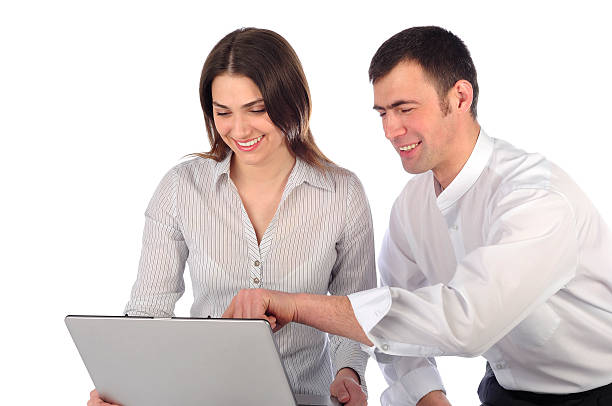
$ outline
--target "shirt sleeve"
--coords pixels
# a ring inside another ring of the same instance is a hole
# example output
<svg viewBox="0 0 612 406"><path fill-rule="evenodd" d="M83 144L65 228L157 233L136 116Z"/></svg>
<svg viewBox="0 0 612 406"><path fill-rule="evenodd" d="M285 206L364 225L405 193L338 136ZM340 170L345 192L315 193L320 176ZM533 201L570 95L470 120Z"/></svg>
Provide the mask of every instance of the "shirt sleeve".
<svg viewBox="0 0 612 406"><path fill-rule="evenodd" d="M353 174L349 180L347 199L346 222L341 239L336 244L337 256L328 290L333 295L347 295L354 292L373 288L376 284L376 278L372 219L368 201L362 186L358 179ZM344 337L330 335L331 357L335 373L341 369L347 367L352 368L359 376L364 391L366 391L365 378L365 370L369 354L362 350L359 343Z"/></svg>
<svg viewBox="0 0 612 406"><path fill-rule="evenodd" d="M393 305L390 286L401 287L410 291L423 287L427 284L427 280L415 262L409 244L405 241L401 216L397 216L397 211L402 209L396 202L392 211L389 227L383 241L379 256L379 268L382 287L364 292L358 292L349 296L356 318L367 334L385 317ZM377 348L371 348L371 353L378 363L384 378L390 386L382 393L380 401L382 406L394 405L403 406L415 405L420 399L428 393L435 390L445 390L434 359L415 356L403 356L386 354ZM382 350L388 348L383 345Z"/></svg>
<svg viewBox="0 0 612 406"><path fill-rule="evenodd" d="M563 195L544 189L519 189L509 193L497 201L487 219L485 244L468 253L457 266L454 277L446 284L427 286L412 291L395 287L390 288L391 306L377 324L366 333L378 349L387 354L428 357L441 355L476 356L482 354L571 280L575 274L578 260L577 230L573 210Z"/></svg>
<svg viewBox="0 0 612 406"><path fill-rule="evenodd" d="M131 297L125 308L124 314L132 316L173 317L175 303L180 298L184 291L183 273L188 252L177 218L177 175L174 168L162 179L151 200L145 213L145 224L142 243L142 248L137 277L131 292Z"/></svg>

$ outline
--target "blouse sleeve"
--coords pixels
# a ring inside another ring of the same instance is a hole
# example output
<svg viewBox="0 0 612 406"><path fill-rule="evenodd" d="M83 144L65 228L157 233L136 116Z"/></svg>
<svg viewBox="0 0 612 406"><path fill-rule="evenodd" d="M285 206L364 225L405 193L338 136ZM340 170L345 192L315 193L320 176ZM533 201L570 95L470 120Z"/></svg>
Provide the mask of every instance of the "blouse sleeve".
<svg viewBox="0 0 612 406"><path fill-rule="evenodd" d="M142 243L142 248L137 277L131 292L131 297L125 308L124 314L132 316L173 317L175 304L184 292L183 272L188 254L188 249L183 237L178 219L177 206L177 174L175 168L165 175L156 190L145 213L145 224Z"/></svg>
<svg viewBox="0 0 612 406"><path fill-rule="evenodd" d="M341 239L336 243L337 257L332 273L332 278L329 285L329 292L333 295L347 295L354 292L370 289L376 286L376 277L374 253L374 244L372 220L368 201L363 188L356 176L351 174L348 186L345 227ZM369 355L362 350L360 344L352 340L330 334L332 360L335 372L346 367L352 368L359 375L362 386L365 391L365 369Z"/></svg>

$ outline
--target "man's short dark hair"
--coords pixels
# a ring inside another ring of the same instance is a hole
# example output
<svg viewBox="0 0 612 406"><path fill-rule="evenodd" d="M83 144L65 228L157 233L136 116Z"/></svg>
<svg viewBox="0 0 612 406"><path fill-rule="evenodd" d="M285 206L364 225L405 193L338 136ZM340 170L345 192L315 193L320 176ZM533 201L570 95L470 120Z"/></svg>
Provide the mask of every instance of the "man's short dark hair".
<svg viewBox="0 0 612 406"><path fill-rule="evenodd" d="M435 26L426 26L422 27L413 27L397 33L382 44L372 59L369 70L369 80L373 83L387 74L400 62L417 62L432 82L436 89L443 106L448 92L458 80L467 80L473 86L473 99L470 110L473 117L476 118L477 112L478 87L476 70L468 49L460 38L449 31Z"/></svg>

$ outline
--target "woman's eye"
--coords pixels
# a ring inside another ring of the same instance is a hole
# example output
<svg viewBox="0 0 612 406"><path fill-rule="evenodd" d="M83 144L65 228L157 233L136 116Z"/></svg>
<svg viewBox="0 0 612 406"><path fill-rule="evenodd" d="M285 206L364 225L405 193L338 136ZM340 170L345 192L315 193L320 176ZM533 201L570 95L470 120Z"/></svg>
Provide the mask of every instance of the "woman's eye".
<svg viewBox="0 0 612 406"><path fill-rule="evenodd" d="M265 108L263 108L261 109L251 110L251 112L256 113L264 113L266 112Z"/></svg>
<svg viewBox="0 0 612 406"><path fill-rule="evenodd" d="M231 114L228 112L218 112L218 111L214 113L218 116L225 116Z"/></svg>

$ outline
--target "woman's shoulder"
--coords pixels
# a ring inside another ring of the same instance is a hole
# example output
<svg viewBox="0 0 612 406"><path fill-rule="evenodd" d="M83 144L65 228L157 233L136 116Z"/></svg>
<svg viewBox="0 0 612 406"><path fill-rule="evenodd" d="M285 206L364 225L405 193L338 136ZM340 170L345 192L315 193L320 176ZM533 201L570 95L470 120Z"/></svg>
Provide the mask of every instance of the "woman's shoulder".
<svg viewBox="0 0 612 406"><path fill-rule="evenodd" d="M327 176L335 186L335 190L343 190L350 194L352 194L356 192L362 194L363 192L363 186L359 178L353 171L335 164L329 164L323 169L324 176Z"/></svg>
<svg viewBox="0 0 612 406"><path fill-rule="evenodd" d="M206 183L211 183L219 176L219 163L213 159L197 156L192 156L185 160L176 164L167 171L162 181L162 184L172 184L180 189L181 189L181 185L190 184L198 184L203 187Z"/></svg>
<svg viewBox="0 0 612 406"><path fill-rule="evenodd" d="M339 166L335 164L328 164L321 170L325 175L329 176L334 180L345 182L354 182L359 180L356 174L350 170L346 168Z"/></svg>
<svg viewBox="0 0 612 406"><path fill-rule="evenodd" d="M219 164L220 163L213 159L200 156L188 156L185 160L174 165L169 171L173 173L180 178L207 175L211 175L215 173Z"/></svg>

